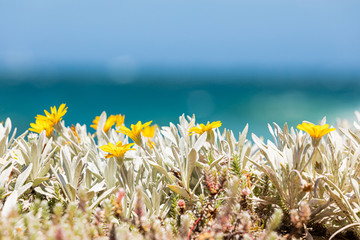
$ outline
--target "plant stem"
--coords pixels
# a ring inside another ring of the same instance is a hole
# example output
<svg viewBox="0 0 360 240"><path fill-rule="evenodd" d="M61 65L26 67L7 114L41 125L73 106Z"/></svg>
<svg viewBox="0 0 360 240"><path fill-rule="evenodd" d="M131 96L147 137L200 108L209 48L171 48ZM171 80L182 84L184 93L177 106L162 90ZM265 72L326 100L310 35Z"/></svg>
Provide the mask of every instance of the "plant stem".
<svg viewBox="0 0 360 240"><path fill-rule="evenodd" d="M300 171L301 174L309 163L310 163L314 156L317 149L317 148L316 146L313 150L313 151L310 157L306 163L305 164Z"/></svg>

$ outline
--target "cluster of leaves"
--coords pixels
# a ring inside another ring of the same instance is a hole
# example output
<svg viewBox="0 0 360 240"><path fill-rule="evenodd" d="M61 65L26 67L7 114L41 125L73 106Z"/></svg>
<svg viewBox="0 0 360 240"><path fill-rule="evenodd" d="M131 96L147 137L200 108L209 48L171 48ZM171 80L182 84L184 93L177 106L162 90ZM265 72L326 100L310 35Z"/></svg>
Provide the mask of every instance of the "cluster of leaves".
<svg viewBox="0 0 360 240"><path fill-rule="evenodd" d="M193 134L188 131L195 128L195 117L180 116L178 125L172 124L156 129L150 145L143 135L137 135L135 150L126 152L120 159L101 150L101 146L118 143L129 144L131 139L112 125L104 130L107 120L105 111L98 118L95 134L88 133L86 125L66 126L64 121L58 122L50 134L43 131L38 134L26 132L17 137L9 119L0 125L0 238L9 239L117 239L288 239L320 235L326 237L350 234L355 239L360 233L360 187L360 114L356 113L359 122L350 127L340 122L336 130L317 140L315 146L308 134L285 126L281 128L276 124L268 127L274 139L265 142L252 133L252 141L247 139L248 125L236 138L230 130L218 131L219 122Z"/></svg>

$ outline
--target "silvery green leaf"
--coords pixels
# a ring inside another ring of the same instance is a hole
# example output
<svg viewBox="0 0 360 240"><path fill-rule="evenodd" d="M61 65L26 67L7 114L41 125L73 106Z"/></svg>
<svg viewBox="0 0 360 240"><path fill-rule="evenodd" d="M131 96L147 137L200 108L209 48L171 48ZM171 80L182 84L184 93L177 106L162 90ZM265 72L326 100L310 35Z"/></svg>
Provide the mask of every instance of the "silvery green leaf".
<svg viewBox="0 0 360 240"><path fill-rule="evenodd" d="M145 171L145 169L143 165L140 165L139 170L138 168L137 174L135 180L135 185L139 185L140 179L143 178L143 175Z"/></svg>
<svg viewBox="0 0 360 240"><path fill-rule="evenodd" d="M94 208L109 195L117 188L114 187L110 189L109 189L100 195L98 199L96 199L96 201L89 207L92 209Z"/></svg>
<svg viewBox="0 0 360 240"><path fill-rule="evenodd" d="M45 191L40 187L35 187L34 190L38 193L42 195L44 195L50 198L55 198L55 195L52 194L46 191Z"/></svg>
<svg viewBox="0 0 360 240"><path fill-rule="evenodd" d="M282 200L287 202L288 200L288 199L283 189L283 183L281 183L281 181L278 177L276 173L272 169L265 165L266 166L263 166L254 161L250 159L247 159L268 176L270 180L273 184L278 192Z"/></svg>
<svg viewBox="0 0 360 240"><path fill-rule="evenodd" d="M270 124L266 124L268 125L268 129L273 138L276 145L278 145L277 139L273 129Z"/></svg>
<svg viewBox="0 0 360 240"><path fill-rule="evenodd" d="M191 116L188 115L186 116L189 122L189 128L193 127L195 124L195 120L196 120L195 118L195 114L194 114Z"/></svg>
<svg viewBox="0 0 360 240"><path fill-rule="evenodd" d="M40 155L42 151L44 148L46 137L46 133L47 132L43 131L39 134L39 136L37 144L33 145L36 146L36 155Z"/></svg>
<svg viewBox="0 0 360 240"><path fill-rule="evenodd" d="M16 209L18 197L19 197L18 192L17 190L14 190L7 198L4 204L4 206L1 213L1 218L2 216L3 220L6 220L8 216L11 212L12 211Z"/></svg>
<svg viewBox="0 0 360 240"><path fill-rule="evenodd" d="M191 197L187 191L182 187L175 185L168 185L170 184L166 185L174 192L185 198L189 200L190 198L191 200Z"/></svg>
<svg viewBox="0 0 360 240"><path fill-rule="evenodd" d="M350 177L350 181L352 185L353 189L355 193L356 198L359 204L360 204L360 196L359 185L357 181L355 179L351 178Z"/></svg>
<svg viewBox="0 0 360 240"><path fill-rule="evenodd" d="M171 208L171 199L168 199L165 203L161 205L161 207L160 211L159 216L164 219L167 215Z"/></svg>
<svg viewBox="0 0 360 240"><path fill-rule="evenodd" d="M175 137L173 135L170 128L168 127L163 127L161 131L161 134L166 138L172 142L175 146L177 146L177 142Z"/></svg>
<svg viewBox="0 0 360 240"><path fill-rule="evenodd" d="M40 171L37 175L38 178L42 178L43 177L49 172L51 164L53 164L53 162L54 161L50 160L48 162L43 165Z"/></svg>
<svg viewBox="0 0 360 240"><path fill-rule="evenodd" d="M199 178L201 179L198 179L197 183L196 183L194 188L193 188L191 192L193 196L195 192L198 187L200 186L201 190L202 189L201 185L200 185L202 181L203 183L203 177Z"/></svg>
<svg viewBox="0 0 360 240"><path fill-rule="evenodd" d="M78 163L71 169L74 169L75 170L72 176L73 179L71 181L73 185L77 185L79 181L82 171L84 167L84 165L82 159L83 158L77 157L77 161L74 161L74 163Z"/></svg>
<svg viewBox="0 0 360 240"><path fill-rule="evenodd" d="M49 177L37 177L39 178L35 178L33 181L33 184L35 187L42 183L43 182L49 180Z"/></svg>
<svg viewBox="0 0 360 240"><path fill-rule="evenodd" d="M164 175L165 175L168 180L168 181L172 183L173 181L173 180L168 173L168 171L163 168L163 167L156 163L150 160L148 160L148 163L157 170Z"/></svg>
<svg viewBox="0 0 360 240"><path fill-rule="evenodd" d="M18 197L19 197L30 188L30 187L34 184L30 182L22 186L17 190L18 192Z"/></svg>
<svg viewBox="0 0 360 240"><path fill-rule="evenodd" d="M199 162L196 162L196 166L199 168L203 169L203 168L207 165Z"/></svg>
<svg viewBox="0 0 360 240"><path fill-rule="evenodd" d="M153 207L152 203L149 197L144 193L142 195L144 202L145 206L149 209L152 209Z"/></svg>
<svg viewBox="0 0 360 240"><path fill-rule="evenodd" d="M198 159L198 155L196 150L193 148L188 155L187 162L186 184L186 188L189 189L190 178L194 168Z"/></svg>
<svg viewBox="0 0 360 240"><path fill-rule="evenodd" d="M355 111L354 113L358 122L360 122L360 112L359 111Z"/></svg>
<svg viewBox="0 0 360 240"><path fill-rule="evenodd" d="M283 127L283 131L284 135L288 135L289 133L289 131L287 123L285 122L284 126Z"/></svg>
<svg viewBox="0 0 360 240"><path fill-rule="evenodd" d="M93 175L94 174L98 179L102 179L102 178L101 174L96 166L93 162L88 162L87 165L87 170L91 171Z"/></svg>
<svg viewBox="0 0 360 240"><path fill-rule="evenodd" d="M155 214L158 214L158 212L160 204L160 194L157 194L161 191L159 191L155 188L152 189L152 194L151 196L153 205L152 209L155 210Z"/></svg>
<svg viewBox="0 0 360 240"><path fill-rule="evenodd" d="M37 146L36 142L32 142L31 145L30 158L30 162L34 165L35 169L38 169L38 160L39 162L38 155Z"/></svg>
<svg viewBox="0 0 360 240"><path fill-rule="evenodd" d="M207 136L207 132L204 132L197 140L194 145L193 148L198 152L204 144L206 142Z"/></svg>
<svg viewBox="0 0 360 240"><path fill-rule="evenodd" d="M327 185L326 188L331 198L345 215L349 221L354 222L359 220L356 214L350 206L348 202L345 197L340 193L342 192L336 192L328 187Z"/></svg>
<svg viewBox="0 0 360 240"><path fill-rule="evenodd" d="M181 165L180 157L178 153L180 152L178 148L176 146L172 145L171 147L172 153L174 157L175 161L178 166Z"/></svg>
<svg viewBox="0 0 360 240"><path fill-rule="evenodd" d="M50 138L48 142L47 142L44 147L44 145L40 146L42 149L43 150L38 151L38 153L41 157L41 162L45 161L48 157L49 159L49 153L52 152L53 154L56 149L57 148L52 145L52 138Z"/></svg>
<svg viewBox="0 0 360 240"><path fill-rule="evenodd" d="M15 188L15 190L17 190L24 185L25 182L29 176L31 172L32 168L33 165L31 164L29 165L28 165L24 171L19 175L16 181Z"/></svg>
<svg viewBox="0 0 360 240"><path fill-rule="evenodd" d="M210 164L210 168L212 168L216 166L216 164L217 166L219 162L224 159L225 156L224 155L219 158L215 160Z"/></svg>
<svg viewBox="0 0 360 240"><path fill-rule="evenodd" d="M12 146L12 144L14 140L16 135L17 129L15 128L7 144L8 146Z"/></svg>
<svg viewBox="0 0 360 240"><path fill-rule="evenodd" d="M70 198L70 201L75 201L76 199L76 191L75 186L74 188L71 184L67 183L69 184L66 184L66 188Z"/></svg>
<svg viewBox="0 0 360 240"><path fill-rule="evenodd" d="M320 123L320 125L322 125L326 124L326 116L324 116Z"/></svg>
<svg viewBox="0 0 360 240"><path fill-rule="evenodd" d="M179 153L184 153L189 152L188 149L189 149L189 145L185 138L181 138L179 142L179 147L178 145ZM174 146L173 144L172 146Z"/></svg>
<svg viewBox="0 0 360 240"><path fill-rule="evenodd" d="M22 159L24 160L20 162L22 162L24 162L24 164L30 164L30 159L28 153L31 151L28 145L24 139L19 139L21 140L15 140L20 148L21 151L20 152L21 156L20 155L18 156L19 160L19 162L21 157Z"/></svg>
<svg viewBox="0 0 360 240"><path fill-rule="evenodd" d="M108 159L108 163L105 167L104 174L104 176L103 176L105 180L107 188L110 189L116 186L116 181L115 174L117 169L117 165L114 158L113 157Z"/></svg>
<svg viewBox="0 0 360 240"><path fill-rule="evenodd" d="M10 158L12 159L16 162L21 165L25 165L26 163L24 159L24 157L20 149L12 149L10 152Z"/></svg>
<svg viewBox="0 0 360 240"><path fill-rule="evenodd" d="M130 187L135 186L134 183L134 168L132 164L131 164L127 172L127 176L128 184Z"/></svg>
<svg viewBox="0 0 360 240"><path fill-rule="evenodd" d="M132 194L130 199L129 206L127 209L128 210L125 215L126 218L130 218L136 203L136 194Z"/></svg>
<svg viewBox="0 0 360 240"><path fill-rule="evenodd" d="M60 160L61 162L66 175L66 176L70 177L71 175L71 169L72 171L71 164L71 155L69 151L68 146L65 145L65 146L61 148L60 155Z"/></svg>
<svg viewBox="0 0 360 240"><path fill-rule="evenodd" d="M187 120L185 119L185 115L183 114L179 117L179 121L180 125L186 127L188 124Z"/></svg>
<svg viewBox="0 0 360 240"><path fill-rule="evenodd" d="M360 144L360 137L355 133L349 129L348 130L348 131L352 137L357 143L358 144Z"/></svg>
<svg viewBox="0 0 360 240"><path fill-rule="evenodd" d="M51 166L52 171L60 184L60 186L65 194L68 196L69 199L70 196L66 186L67 184L67 180L59 173L52 167L54 166Z"/></svg>
<svg viewBox="0 0 360 240"><path fill-rule="evenodd" d="M232 155L230 154L232 153L230 144L225 140L221 140L220 144L219 151L224 153L228 155Z"/></svg>
<svg viewBox="0 0 360 240"><path fill-rule="evenodd" d="M313 163L318 162L322 163L324 162L323 160L323 156L321 152L320 152L318 148L317 148L313 151L315 151L312 161Z"/></svg>
<svg viewBox="0 0 360 240"><path fill-rule="evenodd" d="M106 112L104 110L100 116L96 131L99 143L99 146L108 144L110 141L108 137L104 131L103 129L105 125L107 118Z"/></svg>
<svg viewBox="0 0 360 240"><path fill-rule="evenodd" d="M233 153L234 151L234 144L233 139L229 130L227 130L226 135L226 141L228 144L230 149L229 149L230 151L228 152Z"/></svg>
<svg viewBox="0 0 360 240"><path fill-rule="evenodd" d="M9 161L9 162L2 167L1 166L0 173L0 187L4 187L9 178L12 171L13 166L12 162Z"/></svg>
<svg viewBox="0 0 360 240"><path fill-rule="evenodd" d="M102 182L100 182L94 185L89 191L92 191L96 193L101 191L105 189L105 184L103 180Z"/></svg>
<svg viewBox="0 0 360 240"><path fill-rule="evenodd" d="M264 148L265 146L266 145L262 142L264 141L261 141L253 132L252 134L252 138L255 144L259 147L260 147Z"/></svg>
<svg viewBox="0 0 360 240"><path fill-rule="evenodd" d="M170 122L170 128L173 135L176 140L177 144L178 143L180 138L178 134L178 130L174 124Z"/></svg>
<svg viewBox="0 0 360 240"><path fill-rule="evenodd" d="M182 125L178 124L178 126L177 124L179 132L181 136L181 137L185 138L188 137L189 133L188 133L187 129L185 129Z"/></svg>
<svg viewBox="0 0 360 240"><path fill-rule="evenodd" d="M10 118L6 118L5 125L6 131L6 135L8 135L12 127L11 119Z"/></svg>
<svg viewBox="0 0 360 240"><path fill-rule="evenodd" d="M15 145L16 143L17 145L16 140L20 139L24 139L27 135L29 132L29 130L27 130L19 136L18 135L17 139L13 140L15 141Z"/></svg>
<svg viewBox="0 0 360 240"><path fill-rule="evenodd" d="M156 147L153 148L153 153L154 151L156 161L161 165L162 165L162 158L160 154L160 153Z"/></svg>
<svg viewBox="0 0 360 240"><path fill-rule="evenodd" d="M85 187L89 189L90 188L91 188L92 179L92 175L93 175L91 171L87 168L86 167L85 176Z"/></svg>
<svg viewBox="0 0 360 240"><path fill-rule="evenodd" d="M4 156L7 148L6 144L7 138L7 136L3 136L3 137L0 141L0 156Z"/></svg>
<svg viewBox="0 0 360 240"><path fill-rule="evenodd" d="M242 169L245 169L247 162L247 161L250 156L251 151L251 147L247 145L244 146L246 147L244 147L242 152L241 153L240 159L242 159Z"/></svg>

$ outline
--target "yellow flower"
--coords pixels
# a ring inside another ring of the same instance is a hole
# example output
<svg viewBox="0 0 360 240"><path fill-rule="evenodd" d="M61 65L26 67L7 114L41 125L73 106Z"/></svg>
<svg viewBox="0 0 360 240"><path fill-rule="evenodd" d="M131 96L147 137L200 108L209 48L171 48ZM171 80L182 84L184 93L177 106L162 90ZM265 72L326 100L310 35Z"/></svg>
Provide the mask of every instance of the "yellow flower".
<svg viewBox="0 0 360 240"><path fill-rule="evenodd" d="M125 115L117 114L119 115L115 115L116 117L116 127L119 127L124 124L125 119Z"/></svg>
<svg viewBox="0 0 360 240"><path fill-rule="evenodd" d="M53 122L54 125L58 123L62 120L62 117L66 114L67 110L66 104L61 104L58 110L57 110L56 106L52 107L51 108L51 113L47 112L49 111L44 110L46 116L38 115L37 118L41 118L42 119L46 118L52 122Z"/></svg>
<svg viewBox="0 0 360 240"><path fill-rule="evenodd" d="M49 136L51 135L54 129L54 126L59 123L62 119L62 117L66 114L67 110L66 104L61 104L58 110L57 110L56 106L52 107L51 108L51 113L47 112L49 111L44 110L45 114L45 116L41 115L38 115L34 118L36 119L35 123L30 124L31 128L29 128L29 130L34 132L41 133L41 131L45 130L46 131L46 135Z"/></svg>
<svg viewBox="0 0 360 240"><path fill-rule="evenodd" d="M134 145L134 143L126 144L123 145L121 141L118 141L116 145L116 147L114 144L110 143L107 145L100 146L100 149L109 153L104 157L106 158L115 157L119 158L123 158L124 154L128 151L131 150L135 150L134 148L130 148Z"/></svg>
<svg viewBox="0 0 360 240"><path fill-rule="evenodd" d="M81 140L76 130L76 128L73 124L71 127L71 129L72 133L76 136L79 143L81 142Z"/></svg>
<svg viewBox="0 0 360 240"><path fill-rule="evenodd" d="M124 122L125 116L120 114L116 115L110 115L108 119L106 121L103 130L105 131L103 132L108 132L112 126L116 123L116 127L117 127L121 126ZM89 126L91 127L96 130L97 130L97 127L100 117L98 116L97 115L93 121L93 125Z"/></svg>
<svg viewBox="0 0 360 240"><path fill-rule="evenodd" d="M144 137L153 138L154 136L156 127L154 126L149 126L145 127L142 131L142 133Z"/></svg>
<svg viewBox="0 0 360 240"><path fill-rule="evenodd" d="M50 136L53 132L54 128L53 122L52 122L49 120L36 119L36 122L34 123L30 123L31 128L29 128L29 130L40 134L44 129L46 132L46 136Z"/></svg>
<svg viewBox="0 0 360 240"><path fill-rule="evenodd" d="M93 125L90 125L90 127L96 130L97 130L97 126L100 118L99 116L96 116L94 120L92 121Z"/></svg>
<svg viewBox="0 0 360 240"><path fill-rule="evenodd" d="M152 150L155 145L155 141L154 143L153 140L155 134L156 126L147 126L149 127L145 127L142 132L143 136L148 139L147 145L148 145Z"/></svg>
<svg viewBox="0 0 360 240"><path fill-rule="evenodd" d="M310 135L313 141L313 145L316 146L319 144L321 138L328 133L335 130L335 128L329 128L329 125L327 124L321 125L315 125L311 123L303 122L303 123L298 125L297 128L306 132Z"/></svg>
<svg viewBox="0 0 360 240"><path fill-rule="evenodd" d="M141 135L142 131L152 123L152 121L147 122L143 124L142 125L141 121L137 121L139 122L135 125L131 124L131 130L128 128L124 126L120 126L119 131L117 129L117 132L120 132L126 135L132 139L136 144L141 146L142 144Z"/></svg>
<svg viewBox="0 0 360 240"><path fill-rule="evenodd" d="M204 133L204 132L208 132L213 129L216 128L220 127L222 125L221 121L216 121L211 123L207 122L207 125L201 124L200 123L199 127L193 127L188 131L192 134L189 135L191 135L195 133L200 134L200 135Z"/></svg>

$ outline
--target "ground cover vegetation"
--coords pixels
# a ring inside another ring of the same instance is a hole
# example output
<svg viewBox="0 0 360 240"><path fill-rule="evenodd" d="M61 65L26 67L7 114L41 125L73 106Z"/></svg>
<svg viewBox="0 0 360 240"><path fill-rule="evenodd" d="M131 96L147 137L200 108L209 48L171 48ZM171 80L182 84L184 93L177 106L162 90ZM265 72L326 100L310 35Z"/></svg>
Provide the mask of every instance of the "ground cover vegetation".
<svg viewBox="0 0 360 240"><path fill-rule="evenodd" d="M89 130L86 125L65 126L67 108L64 103L57 108L53 107L43 115L37 115L29 130L18 136L9 118L0 123L0 239L216 239L359 239L360 229L359 207L360 203L360 114L356 112L357 120L351 125L345 121L339 122L334 128L328 125L325 118L317 125L305 121L295 128L285 125L281 127L275 123L268 126L273 139L265 140L248 132L248 125L238 134L226 129L220 131L221 121L204 124L197 124L194 116L180 116L178 123L160 127L150 122L127 125L122 114L108 116L105 112L95 118Z"/></svg>

